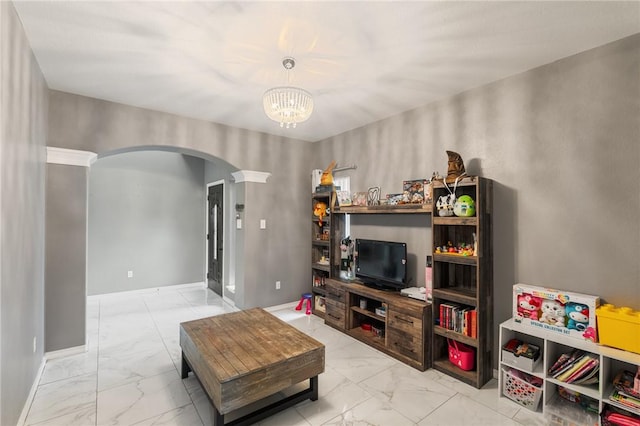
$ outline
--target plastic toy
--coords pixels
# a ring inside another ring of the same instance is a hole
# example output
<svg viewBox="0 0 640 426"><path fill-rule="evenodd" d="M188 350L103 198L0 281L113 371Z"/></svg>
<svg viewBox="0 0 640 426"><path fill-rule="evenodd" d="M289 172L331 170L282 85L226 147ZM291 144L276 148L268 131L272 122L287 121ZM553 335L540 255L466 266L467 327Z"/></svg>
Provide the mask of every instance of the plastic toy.
<svg viewBox="0 0 640 426"><path fill-rule="evenodd" d="M327 204L323 202L317 202L314 207L314 213L313 211L314 216L318 217L318 222L319 226L322 226L323 222L322 221L323 217L326 216L327 212Z"/></svg>
<svg viewBox="0 0 640 426"><path fill-rule="evenodd" d="M524 318L529 318L533 320L538 320L538 312L541 306L542 299L525 293L526 294L518 295L518 314Z"/></svg>
<svg viewBox="0 0 640 426"><path fill-rule="evenodd" d="M588 306L579 303L570 302L566 304L566 313L568 318L567 327L568 329L572 329L580 331L585 331L589 323L589 310Z"/></svg>
<svg viewBox="0 0 640 426"><path fill-rule="evenodd" d="M556 300L552 300L544 299L541 304L541 313L539 321L549 324L561 327L565 327L565 313L566 313L564 304L563 304Z"/></svg>
<svg viewBox="0 0 640 426"><path fill-rule="evenodd" d="M453 209L455 215L459 217L470 217L475 216L475 202L470 196L466 195L462 195L456 199Z"/></svg>

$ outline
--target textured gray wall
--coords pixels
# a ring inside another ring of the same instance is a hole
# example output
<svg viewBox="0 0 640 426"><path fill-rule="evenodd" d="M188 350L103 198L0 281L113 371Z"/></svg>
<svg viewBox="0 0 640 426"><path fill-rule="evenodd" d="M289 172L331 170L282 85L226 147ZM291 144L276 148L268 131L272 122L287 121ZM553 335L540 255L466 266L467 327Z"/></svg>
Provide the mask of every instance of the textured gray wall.
<svg viewBox="0 0 640 426"><path fill-rule="evenodd" d="M244 239L239 245L245 248L237 253L236 262L246 268L236 276L236 305L241 308L270 305L287 302L299 298L300 293L308 290L310 275L307 261L310 257L310 246L307 226L310 179L309 167L311 156L311 144L298 141L216 124L55 91L50 91L49 146L92 151L100 155L114 151L148 147L177 149L183 152L209 159L213 157L221 159L235 169L260 171L273 173L266 184L246 184L260 189L252 192L248 189L244 203L256 214L253 220L245 219L245 228L236 237ZM268 225L268 232L259 230L257 218L266 218ZM261 269L259 274L253 271L254 257L260 257ZM283 290L275 291L275 279L283 282ZM237 300L244 285L244 297ZM273 236L271 240L264 239L267 234ZM245 260L242 256L247 254L252 256Z"/></svg>
<svg viewBox="0 0 640 426"><path fill-rule="evenodd" d="M203 243L205 234L205 222L204 163L202 159L170 152L154 151L138 151L104 157L95 162L90 169L89 187L88 270L88 294L90 295L190 283L203 281L204 267ZM129 270L133 271L133 278L126 277Z"/></svg>
<svg viewBox="0 0 640 426"><path fill-rule="evenodd" d="M636 258L640 248L640 192L638 188L640 175L640 35L636 35L461 94L315 144L316 159L312 168L321 167L333 158L344 164L357 163L358 169L344 172L351 176L351 189L355 191L381 185L383 193L396 192L403 180L430 176L434 169L446 174L448 149L460 152L470 173L494 179L494 327L511 316L512 284L522 282L601 296L607 302L640 308L640 264ZM416 238L408 241L410 246L420 246L424 237L416 233Z"/></svg>
<svg viewBox="0 0 640 426"><path fill-rule="evenodd" d="M16 424L43 358L44 340L44 301L45 175L48 91L41 72L34 58L12 3L0 1L0 293L0 425ZM37 338L37 349L33 351L33 338Z"/></svg>
<svg viewBox="0 0 640 426"><path fill-rule="evenodd" d="M46 183L46 211L45 314L45 351L49 352L84 345L86 338L86 308L87 248L86 231L87 221L87 181L88 171L87 167L53 164L48 164Z"/></svg>

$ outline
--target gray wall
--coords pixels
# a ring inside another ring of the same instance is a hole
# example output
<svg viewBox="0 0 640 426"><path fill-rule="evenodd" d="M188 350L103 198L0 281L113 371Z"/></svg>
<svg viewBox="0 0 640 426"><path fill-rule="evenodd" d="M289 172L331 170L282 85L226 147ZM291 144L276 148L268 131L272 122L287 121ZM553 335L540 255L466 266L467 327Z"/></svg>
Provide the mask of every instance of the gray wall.
<svg viewBox="0 0 640 426"><path fill-rule="evenodd" d="M143 109L51 90L50 95L49 146L92 151L100 155L115 151L146 147L163 148L169 147L208 159L212 157L221 159L235 169L260 171L273 173L266 184L248 183L244 200L247 210L244 229L236 236L244 240L236 246L241 248L235 261L244 268L236 277L236 305L240 308L271 305L295 300L303 291L307 291L310 280L308 261L310 257L310 244L307 226L310 177L311 144L299 141ZM259 230L259 218L267 219L268 230ZM275 290L275 280L282 281L283 289Z"/></svg>
<svg viewBox="0 0 640 426"><path fill-rule="evenodd" d="M205 268L203 246L205 235L205 220L204 163L202 159L176 153L159 151L138 151L104 157L95 162L90 168L89 189L88 268L88 294L90 295L198 282L202 282ZM133 278L128 278L127 271L133 271Z"/></svg>
<svg viewBox="0 0 640 426"><path fill-rule="evenodd" d="M45 175L48 91L41 72L33 56L19 19L11 2L0 2L0 232L0 425L16 424L43 358L44 338L44 301ZM38 346L33 350L34 336Z"/></svg>
<svg viewBox="0 0 640 426"><path fill-rule="evenodd" d="M317 143L314 147L317 158L312 167L320 167L335 158L342 164L356 163L359 168L350 171L352 192L380 185L383 193L396 192L403 180L431 176L432 171L447 172L447 149L460 152L470 173L494 179L494 284L495 292L494 327L511 316L512 284L522 282L601 296L606 302L640 308L640 264L636 258L640 248L640 192L638 188L640 175L640 34L630 37L482 87ZM417 235L407 243L417 246L423 245L422 236Z"/></svg>
<svg viewBox="0 0 640 426"><path fill-rule="evenodd" d="M85 345L86 336L86 313L87 243L85 230L87 225L87 178L88 172L87 167L53 164L47 164L46 207L45 326L45 351L48 352Z"/></svg>

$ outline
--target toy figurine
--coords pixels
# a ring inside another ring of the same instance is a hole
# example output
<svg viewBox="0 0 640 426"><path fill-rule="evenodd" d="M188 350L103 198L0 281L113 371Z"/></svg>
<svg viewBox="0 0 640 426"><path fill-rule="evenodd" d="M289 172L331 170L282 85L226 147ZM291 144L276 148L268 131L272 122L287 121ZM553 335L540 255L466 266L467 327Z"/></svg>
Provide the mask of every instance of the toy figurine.
<svg viewBox="0 0 640 426"><path fill-rule="evenodd" d="M580 331L586 330L589 324L589 310L588 306L580 303L570 302L566 304L566 313L568 318L567 327L569 329L574 329Z"/></svg>
<svg viewBox="0 0 640 426"><path fill-rule="evenodd" d="M456 152L446 150L448 157L448 168L447 175L445 179L445 183L450 183L455 182L457 178L466 174L463 158Z"/></svg>
<svg viewBox="0 0 640 426"><path fill-rule="evenodd" d="M313 212L314 216L318 217L318 225L321 227L323 224L322 220L325 215L326 217L327 211L327 204L323 202L317 202L314 207L314 211Z"/></svg>
<svg viewBox="0 0 640 426"><path fill-rule="evenodd" d="M538 312L541 306L541 298L530 295L530 294L525 293L518 296L518 306L517 308L518 314L524 318L529 318L533 320L538 320Z"/></svg>
<svg viewBox="0 0 640 426"><path fill-rule="evenodd" d="M322 185L333 185L333 177L332 172L333 170L336 166L336 162L335 160L330 163L330 164L323 172L321 176L320 183Z"/></svg>
<svg viewBox="0 0 640 426"><path fill-rule="evenodd" d="M544 299L541 304L541 313L539 321L542 322L560 327L565 327L565 306L557 300Z"/></svg>

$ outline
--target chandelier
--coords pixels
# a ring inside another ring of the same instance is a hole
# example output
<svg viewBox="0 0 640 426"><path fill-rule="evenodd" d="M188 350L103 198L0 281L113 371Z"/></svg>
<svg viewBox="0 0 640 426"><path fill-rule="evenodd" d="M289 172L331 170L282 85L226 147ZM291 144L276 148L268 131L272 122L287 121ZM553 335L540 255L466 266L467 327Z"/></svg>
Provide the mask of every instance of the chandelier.
<svg viewBox="0 0 640 426"><path fill-rule="evenodd" d="M263 96L263 104L266 115L272 120L280 123L280 127L295 128L298 123L306 121L310 116L313 110L313 99L310 93L303 89L289 86L273 87L266 91ZM289 71L295 67L295 58L285 57L282 63L287 72L287 84L289 84Z"/></svg>

